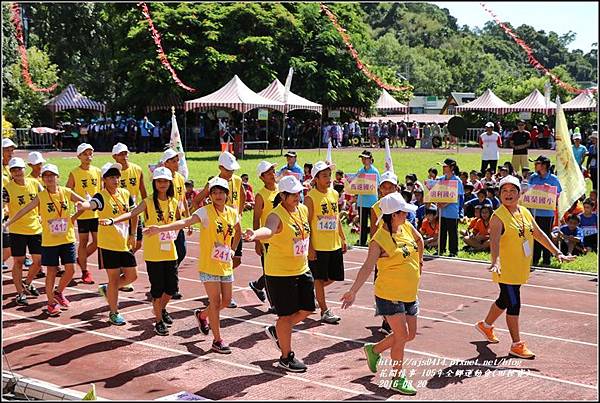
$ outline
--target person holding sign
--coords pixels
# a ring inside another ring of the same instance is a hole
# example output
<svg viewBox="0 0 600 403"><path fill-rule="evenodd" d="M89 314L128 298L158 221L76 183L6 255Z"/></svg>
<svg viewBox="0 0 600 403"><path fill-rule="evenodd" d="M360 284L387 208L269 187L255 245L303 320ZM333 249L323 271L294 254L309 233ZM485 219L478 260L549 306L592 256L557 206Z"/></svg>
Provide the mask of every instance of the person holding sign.
<svg viewBox="0 0 600 403"><path fill-rule="evenodd" d="M71 171L65 186L71 189L80 196L89 201L91 197L100 191L102 182L100 169L91 165L94 154L94 149L90 144L82 143L77 148L77 157L80 161L80 165ZM88 284L94 283L91 273L87 267L88 256L92 255L97 250L98 214L96 211L85 211L77 221L79 240L77 255L77 262L81 268L82 274L81 278L83 283ZM92 242L88 244L90 235L91 234Z"/></svg>
<svg viewBox="0 0 600 403"><path fill-rule="evenodd" d="M344 270L343 255L347 250L345 235L341 226L339 218L338 204L339 194L331 186L331 175L334 164L330 165L322 161L318 161L314 164L311 174L316 185L308 194L305 200L305 204L308 209L308 215L311 232L308 255L309 267L314 277L316 299L321 310L321 321L330 324L337 324L341 319L328 308L325 295L325 288L337 281L344 281Z"/></svg>
<svg viewBox="0 0 600 403"><path fill-rule="evenodd" d="M137 215L133 216L131 227L129 222L114 222L116 218L129 211L134 207L134 202L128 190L120 187L121 164L109 162L102 166L101 170L104 188L94 195L91 200L77 204L78 211L84 211L89 210L98 211L99 222L103 223L98 229L98 245L100 258L102 263L101 268L106 269L109 284L103 284L99 286L98 291L107 301L110 309L109 316L109 323L121 327L127 323L118 310L118 295L120 287L133 283L137 278L137 264L133 251L136 240L135 230L138 219Z"/></svg>
<svg viewBox="0 0 600 403"><path fill-rule="evenodd" d="M359 194L357 202L360 213L360 235L359 246L366 246L367 239L369 228L368 221L371 216L370 212L372 207L377 201L377 193L370 195ZM376 188L379 186L380 178L379 172L373 165L374 159L370 151L366 150L359 155L361 159L363 167L357 171L357 174L375 174L377 178ZM371 226L375 226L375 222L370 221Z"/></svg>
<svg viewBox="0 0 600 403"><path fill-rule="evenodd" d="M39 192L35 198L4 223L4 227L9 227L11 223L16 223L34 209L38 208L42 227L41 252L41 264L47 267L47 272L45 284L45 290L48 300L47 311L50 316L57 316L62 309L68 309L70 303L63 293L73 276L74 272L74 264L76 260L75 245L74 221L79 215L78 213L72 216L69 215L74 203L86 201L67 187L58 186L59 171L55 164L47 164L42 167L42 177L46 188ZM59 282L58 287L54 290L59 263L65 266L65 271Z"/></svg>
<svg viewBox="0 0 600 403"><path fill-rule="evenodd" d="M490 222L490 240L491 262L489 269L492 273L492 280L500 286L500 294L497 300L492 305L484 321L480 321L475 324L476 329L491 343L498 343L499 339L495 336L493 323L506 311L506 321L512 340L509 355L521 358L535 358L534 353L529 350L524 342L520 337L519 327L520 299L520 288L522 284L526 284L530 275L530 269L532 258L532 244L534 239L538 241L554 255L560 262L567 261L572 261L575 257L565 257L540 228L529 211L518 204L521 190L520 181L515 176L508 176L500 181L500 193L501 205L494 213Z"/></svg>
<svg viewBox="0 0 600 403"><path fill-rule="evenodd" d="M440 231L440 255L445 254L446 242L448 238L449 257L456 257L458 253L458 224L459 220L463 214L461 206L463 205L464 191L463 185L459 177L454 174L456 165L456 161L450 158L446 158L442 164L443 168L443 175L437 178L438 181L457 181L458 199L455 203L437 203L437 207L441 210Z"/></svg>
<svg viewBox="0 0 600 403"><path fill-rule="evenodd" d="M151 225L144 230L144 236L150 236L171 231L176 231L200 222L199 259L199 273L209 299L209 304L204 310L196 309L194 312L200 331L206 335L212 330L214 338L211 350L221 354L230 354L232 351L222 338L220 330L220 311L228 306L231 300L233 278L233 260L234 252L240 242L241 236L239 209L227 205L230 192L229 185L226 179L218 176L210 180L207 185L211 203L195 211L191 217L162 225Z"/></svg>
<svg viewBox="0 0 600 403"><path fill-rule="evenodd" d="M176 231L165 231L158 234L143 237L143 244L144 258L151 287L150 292L152 299L153 309L156 321L154 327L155 332L160 336L168 335L167 326L172 325L173 320L166 309L167 304L178 289L177 264L177 249L175 243L177 236ZM146 219L143 224L147 227L153 225L168 224L183 217L183 212L173 186L173 178L171 170L166 167L158 167L153 172L152 184L153 194L144 200L131 211L114 218L102 220L101 225L114 225L130 219L145 212Z"/></svg>
<svg viewBox="0 0 600 403"><path fill-rule="evenodd" d="M308 252L311 233L308 216L308 208L300 203L300 194L303 190L302 184L293 176L284 176L278 183L279 192L274 203L275 207L269 215L264 226L255 230L245 230L244 239L248 242L269 240L269 249L265 259L265 273L268 290L276 310L278 318L275 326L268 326L265 330L266 335L275 342L282 353L278 365L285 370L292 372L306 372L307 366L296 357L291 346L292 328L315 311L314 281L308 265Z"/></svg>
<svg viewBox="0 0 600 403"><path fill-rule="evenodd" d="M376 263L378 268L378 275L374 284L376 304L376 315L385 317L393 332L377 344L365 343L364 350L369 368L373 373L377 373L377 364L383 351L391 348L391 358L394 362L393 369L401 373L405 344L415 338L417 327L417 317L419 309L417 294L423 263L424 244L421 235L406 219L407 213L416 211L416 206L406 202L400 193L394 192L382 198L380 202L382 227L378 229L369 246L367 259L361 268L350 290L341 297L343 310L353 305L357 293L368 278ZM403 374L393 380L391 389L405 395L416 395L416 390Z"/></svg>

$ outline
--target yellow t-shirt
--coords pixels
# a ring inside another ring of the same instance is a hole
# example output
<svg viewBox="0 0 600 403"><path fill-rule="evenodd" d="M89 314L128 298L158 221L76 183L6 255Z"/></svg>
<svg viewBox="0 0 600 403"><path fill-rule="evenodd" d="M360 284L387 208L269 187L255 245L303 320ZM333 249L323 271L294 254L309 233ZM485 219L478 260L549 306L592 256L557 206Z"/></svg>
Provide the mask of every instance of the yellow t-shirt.
<svg viewBox="0 0 600 403"><path fill-rule="evenodd" d="M46 188L38 194L40 204L39 210L42 226L42 247L49 247L72 243L75 243L75 232L70 217L70 211L73 206L71 200L72 190L61 186L57 186L57 193L50 194Z"/></svg>
<svg viewBox="0 0 600 403"><path fill-rule="evenodd" d="M169 233L162 233L150 236L146 235L143 238L144 260L153 262L177 260L177 252L174 244L174 240L177 236L177 231L172 231ZM152 225L164 225L174 222L178 206L178 202L176 198L170 198L164 201L158 199L159 207L159 211L156 210L153 198L150 196L145 199L146 208L144 224L146 227Z"/></svg>
<svg viewBox="0 0 600 403"><path fill-rule="evenodd" d="M239 212L240 200L240 193L243 192L242 185L242 181L241 177L234 174L228 182L229 190L229 195L227 201L227 205L234 208Z"/></svg>
<svg viewBox="0 0 600 403"><path fill-rule="evenodd" d="M264 187L257 193L262 197L264 203L262 213L259 218L259 222L261 227L265 225L267 216L272 212L273 208L273 202L278 193L278 189L276 184L275 189L272 191Z"/></svg>
<svg viewBox="0 0 600 403"><path fill-rule="evenodd" d="M282 224L282 231L268 239L269 246L269 250L265 258L265 275L280 277L297 276L303 274L309 270L307 254L308 252L308 244L310 237L310 229L308 219L308 211L307 207L301 204L297 206L297 211L293 213L288 212L280 203L271 213L278 216Z"/></svg>
<svg viewBox="0 0 600 403"><path fill-rule="evenodd" d="M91 200L92 196L99 192L101 189L101 170L94 166L90 166L88 170L85 170L80 167L77 167L71 171L74 179L74 186L73 191L87 201ZM98 211L86 211L77 218L81 220L98 218Z"/></svg>
<svg viewBox="0 0 600 403"><path fill-rule="evenodd" d="M185 192L186 194L185 187L185 180L184 176L177 172L175 172L173 176L173 184L174 188L175 196L178 202L178 206L182 212L183 215L185 215L185 207L186 203Z"/></svg>
<svg viewBox="0 0 600 403"><path fill-rule="evenodd" d="M530 273L530 269L534 242L533 231L533 217L527 208L519 206L519 211L512 215L505 206L501 205L494 213L502 222L504 227L504 232L501 236L500 241L500 251L499 253L501 274L492 273L493 282L514 285L518 285L527 283ZM528 243L529 256L525 256L524 241Z"/></svg>
<svg viewBox="0 0 600 403"><path fill-rule="evenodd" d="M339 233L338 206L338 201L339 197L338 192L331 188L328 188L327 192L323 193L314 188L306 194L313 202L314 213L310 224L312 232L311 240L313 247L316 251L333 251L341 248L341 237Z"/></svg>
<svg viewBox="0 0 600 403"><path fill-rule="evenodd" d="M140 187L142 171L141 167L139 165L129 162L127 170L121 170L120 187L122 188L126 188L129 192L135 204L137 204L140 200Z"/></svg>
<svg viewBox="0 0 600 403"><path fill-rule="evenodd" d="M4 201L8 203L9 217L14 217L18 212L32 201L37 196L40 191L40 185L35 179L29 178L25 178L25 185L18 185L14 180L10 180L4 188L7 196ZM30 235L42 234L42 229L39 214L39 209L35 208L23 217L9 226L9 233L13 234Z"/></svg>
<svg viewBox="0 0 600 403"><path fill-rule="evenodd" d="M380 214L381 216L380 200L382 199L380 199L371 207L372 211L374 211L376 217L379 218ZM382 219L377 225L377 229L378 229L382 228L383 224L384 224ZM371 225L375 225L375 223L371 223Z"/></svg>
<svg viewBox="0 0 600 403"><path fill-rule="evenodd" d="M383 228L378 229L371 242L377 242L389 257L380 257L377 261L378 276L375 282L375 295L380 298L392 301L412 302L416 301L418 288L420 279L418 246L414 238L411 224L406 221L400 228L400 232L393 234L393 239L389 232Z"/></svg>
<svg viewBox="0 0 600 403"><path fill-rule="evenodd" d="M239 221L239 216L238 211L226 205L223 212L218 212L215 208L213 204L209 204L193 212L201 219L200 232L200 239L199 243L200 253L198 271L218 276L230 276L233 272L233 263L231 257L226 254L226 248L232 249L232 242L236 225Z"/></svg>
<svg viewBox="0 0 600 403"><path fill-rule="evenodd" d="M129 204L130 195L128 189L117 188L115 194L111 195L106 189L102 189L99 193L95 194L92 199L98 206L98 215L99 219L106 219L115 218L129 211L130 203ZM108 226L99 225L98 230L98 248L114 251L128 251L129 249L127 242L130 230L128 220Z"/></svg>
<svg viewBox="0 0 600 403"><path fill-rule="evenodd" d="M7 165L2 164L2 180L3 186L7 186L5 185L10 181L12 176L11 177L10 171L8 167L8 163Z"/></svg>

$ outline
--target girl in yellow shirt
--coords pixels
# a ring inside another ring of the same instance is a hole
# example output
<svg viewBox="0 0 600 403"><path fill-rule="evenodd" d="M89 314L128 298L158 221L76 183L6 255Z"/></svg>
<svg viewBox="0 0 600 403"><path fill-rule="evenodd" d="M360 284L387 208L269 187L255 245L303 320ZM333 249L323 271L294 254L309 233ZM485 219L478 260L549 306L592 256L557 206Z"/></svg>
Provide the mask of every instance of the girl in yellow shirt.
<svg viewBox="0 0 600 403"><path fill-rule="evenodd" d="M238 211L226 205L229 192L227 180L217 177L208 182L208 186L211 203L195 211L192 216L166 225L150 225L144 231L144 236L150 236L169 231L176 231L200 222L200 236L199 247L200 251L199 264L200 279L203 283L209 299L209 305L203 310L195 310L195 315L200 329L205 335L212 329L214 339L211 349L217 353L230 354L231 350L221 337L220 328L220 311L229 305L232 294L233 272L233 264L232 260L234 251L241 239L241 230Z"/></svg>
<svg viewBox="0 0 600 403"><path fill-rule="evenodd" d="M7 226L25 216L31 211L38 207L42 226L41 264L47 267L45 286L46 293L48 300L47 310L50 316L58 315L61 309L68 309L70 303L63 293L65 289L73 277L76 257L75 250L75 243L74 222L80 213L70 216L74 202L84 202L82 198L67 188L58 185L59 170L54 164L47 164L42 167L42 176L46 189L38 193L34 199L5 223ZM56 275L60 263L65 267L65 271L59 282L58 287L54 290Z"/></svg>
<svg viewBox="0 0 600 403"><path fill-rule="evenodd" d="M492 273L493 281L499 284L500 294L497 300L492 305L485 319L475 324L476 329L485 336L488 342L498 344L499 340L495 334L493 324L506 309L506 321L512 340L509 355L527 359L534 358L535 354L531 352L520 338L519 326L520 300L520 286L528 281L532 259L533 241L535 240L552 252L559 262L574 260L573 256L565 257L540 228L529 211L524 207L518 205L521 188L519 179L510 175L503 178L500 182L500 197L501 205L494 213L489 223L491 262L489 269Z"/></svg>
<svg viewBox="0 0 600 403"><path fill-rule="evenodd" d="M376 263L378 268L378 276L375 281L376 315L384 316L393 332L377 344L365 344L364 349L369 368L374 374L377 370L377 364L383 351L391 348L391 357L393 361L393 369L401 374L393 379L391 389L406 395L416 395L416 390L401 372L405 345L409 341L413 340L416 335L418 307L417 294L423 262L424 243L420 233L406 220L407 213L416 211L416 206L406 202L400 193L394 192L381 199L380 204L382 215L380 219L384 224L376 233L370 243L367 259L361 268L354 283L349 291L341 297L343 310L350 307L354 301L356 294L370 275Z"/></svg>

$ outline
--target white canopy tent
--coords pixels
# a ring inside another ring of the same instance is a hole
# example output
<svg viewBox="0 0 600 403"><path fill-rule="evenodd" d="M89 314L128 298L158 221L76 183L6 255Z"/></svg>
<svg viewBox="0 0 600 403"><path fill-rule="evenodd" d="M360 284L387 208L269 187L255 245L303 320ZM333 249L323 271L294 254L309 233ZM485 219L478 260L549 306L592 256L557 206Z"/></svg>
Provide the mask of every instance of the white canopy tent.
<svg viewBox="0 0 600 403"><path fill-rule="evenodd" d="M471 111L479 111L492 112L498 114L505 114L511 112L511 105L501 99L493 93L491 89L487 89L481 96L474 100L468 103L456 107L456 112Z"/></svg>
<svg viewBox="0 0 600 403"><path fill-rule="evenodd" d="M543 113L549 115L554 114L556 109L556 103L549 100L546 104L545 96L541 94L540 90L534 89L526 98L511 105L511 112L534 112Z"/></svg>
<svg viewBox="0 0 600 403"><path fill-rule="evenodd" d="M589 92L585 92L580 94L572 100L565 103L562 106L565 111L588 111L592 112L597 111L597 103L595 98L593 94Z"/></svg>
<svg viewBox="0 0 600 403"><path fill-rule="evenodd" d="M408 106L401 103L394 98L384 89L383 89L381 94L376 103L376 108L377 112L391 112L408 113L409 109Z"/></svg>
<svg viewBox="0 0 600 403"><path fill-rule="evenodd" d="M289 91L287 102L285 102L284 111L286 113L293 110L310 110L322 114L322 105L311 101ZM279 102L284 103L285 91L284 85L276 78L270 85L257 94L260 95L268 99Z"/></svg>

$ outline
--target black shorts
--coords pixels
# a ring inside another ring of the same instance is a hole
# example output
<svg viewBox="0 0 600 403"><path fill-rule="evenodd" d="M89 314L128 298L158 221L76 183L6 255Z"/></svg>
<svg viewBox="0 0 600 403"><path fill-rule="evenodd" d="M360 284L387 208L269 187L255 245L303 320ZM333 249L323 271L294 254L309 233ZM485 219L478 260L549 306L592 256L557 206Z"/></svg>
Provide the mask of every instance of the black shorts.
<svg viewBox="0 0 600 403"><path fill-rule="evenodd" d="M241 239L240 241L237 248L236 249L234 256L241 257L242 255L242 250L243 242Z"/></svg>
<svg viewBox="0 0 600 403"><path fill-rule="evenodd" d="M344 266L342 248L334 251L316 251L317 260L308 261L310 269L315 280L321 280L328 281L326 280L343 281L344 279Z"/></svg>
<svg viewBox="0 0 600 403"><path fill-rule="evenodd" d="M142 228L143 226L141 220L138 220L138 222L136 232L136 239L137 241L141 241L142 239Z"/></svg>
<svg viewBox="0 0 600 403"><path fill-rule="evenodd" d="M41 246L41 264L44 266L54 267L59 266L59 257L61 265L72 264L76 262L76 256L75 243L70 243L54 246Z"/></svg>
<svg viewBox="0 0 600 403"><path fill-rule="evenodd" d="M2 235L2 242L3 248L9 248L10 246L10 237L9 233L5 232L3 232Z"/></svg>
<svg viewBox="0 0 600 403"><path fill-rule="evenodd" d="M41 254L41 234L28 235L18 234L10 234L11 243L10 241L11 255L14 257L24 257L26 254L26 249L28 249L30 254L35 255Z"/></svg>
<svg viewBox="0 0 600 403"><path fill-rule="evenodd" d="M288 276L282 277L265 275L266 284L271 301L277 312L277 316L289 316L301 310L312 312L315 311L314 281L311 273L308 271L300 276Z"/></svg>
<svg viewBox="0 0 600 403"><path fill-rule="evenodd" d="M85 234L91 232L98 232L98 218L92 218L90 219L78 219L77 222L78 233L83 233Z"/></svg>
<svg viewBox="0 0 600 403"><path fill-rule="evenodd" d="M172 295L177 291L178 287L177 267L177 263L176 259L171 261L160 261L162 262L145 261L151 287L150 292L153 298L156 299L161 298L163 294Z"/></svg>
<svg viewBox="0 0 600 403"><path fill-rule="evenodd" d="M136 267L137 265L136 260L134 254L130 251L116 251L98 248L101 254L102 264L102 269L116 269L123 268Z"/></svg>

